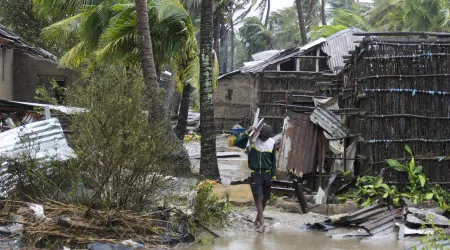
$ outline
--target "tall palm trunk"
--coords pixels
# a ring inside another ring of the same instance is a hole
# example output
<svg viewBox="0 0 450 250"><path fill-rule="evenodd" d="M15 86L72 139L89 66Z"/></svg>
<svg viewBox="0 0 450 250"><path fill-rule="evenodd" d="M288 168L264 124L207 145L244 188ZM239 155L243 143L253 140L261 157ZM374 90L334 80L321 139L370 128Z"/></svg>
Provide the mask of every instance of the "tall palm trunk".
<svg viewBox="0 0 450 250"><path fill-rule="evenodd" d="M299 28L301 35L302 45L303 45L307 43L307 38L305 21L303 11L303 0L296 0L296 5L298 17L299 23Z"/></svg>
<svg viewBox="0 0 450 250"><path fill-rule="evenodd" d="M326 26L327 25L326 20L325 10L326 0L322 0L321 3L321 15L322 25Z"/></svg>
<svg viewBox="0 0 450 250"><path fill-rule="evenodd" d="M135 0L137 21L138 23L138 34L139 40L140 58L142 66L143 75L145 84L149 90L156 89L157 85L157 76L153 53L151 37L149 26L148 12L146 0Z"/></svg>
<svg viewBox="0 0 450 250"><path fill-rule="evenodd" d="M181 102L179 108L177 125L175 129L175 132L177 136L180 140L184 140L184 136L186 133L187 124L188 120L189 108L190 100L190 96L193 89L191 85L192 84L188 84L184 86L181 98Z"/></svg>
<svg viewBox="0 0 450 250"><path fill-rule="evenodd" d="M157 79L157 70L155 66L153 52L148 15L147 0L135 0L136 12L138 26L139 48L142 71L145 84L149 95L157 100L149 104L149 111L148 120L153 124L159 124L167 127L167 131L169 140L173 144L174 148L173 152L171 152L172 156L167 158L167 164L176 164L179 172L174 174L186 174L186 171L190 171L190 165L189 156L181 143L178 139L167 121L168 108L163 104L167 103L168 96L165 98L159 94Z"/></svg>
<svg viewBox="0 0 450 250"><path fill-rule="evenodd" d="M214 59L212 51L213 29L213 0L202 0L201 11L200 44L200 119L201 141L201 149L200 174L209 179L218 179L220 175L217 162L216 149L216 136L214 119L213 96L213 61Z"/></svg>
<svg viewBox="0 0 450 250"><path fill-rule="evenodd" d="M269 20L271 7L271 1L269 0L267 0L267 4L266 15L265 24L264 22L265 27L268 27Z"/></svg>
<svg viewBox="0 0 450 250"><path fill-rule="evenodd" d="M218 61L220 63L220 35L221 23L220 19L221 15L221 8L217 8L215 14L213 29L214 33L214 42L213 47L217 57ZM219 69L221 65L219 63Z"/></svg>
<svg viewBox="0 0 450 250"><path fill-rule="evenodd" d="M231 60L230 65L231 63L230 70L231 71L235 70L234 69L235 51L235 40L234 23L232 17L230 22L231 38L231 56Z"/></svg>

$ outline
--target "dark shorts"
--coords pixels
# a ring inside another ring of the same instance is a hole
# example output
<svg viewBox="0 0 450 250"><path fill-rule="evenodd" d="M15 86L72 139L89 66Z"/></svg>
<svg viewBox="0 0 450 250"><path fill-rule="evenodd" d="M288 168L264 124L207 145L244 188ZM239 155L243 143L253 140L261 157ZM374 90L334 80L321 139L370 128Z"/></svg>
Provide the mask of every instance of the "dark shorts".
<svg viewBox="0 0 450 250"><path fill-rule="evenodd" d="M268 200L270 199L271 191L271 176L270 172L264 172L260 174L258 173L251 173L250 182L251 189L255 200L260 197L263 197L264 200Z"/></svg>

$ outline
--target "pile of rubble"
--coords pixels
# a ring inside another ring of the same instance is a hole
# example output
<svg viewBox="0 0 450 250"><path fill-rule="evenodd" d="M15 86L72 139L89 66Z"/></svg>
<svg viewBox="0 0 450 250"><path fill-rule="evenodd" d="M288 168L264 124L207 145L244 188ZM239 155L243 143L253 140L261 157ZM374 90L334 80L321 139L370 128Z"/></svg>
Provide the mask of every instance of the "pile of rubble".
<svg viewBox="0 0 450 250"><path fill-rule="evenodd" d="M418 208L410 203L400 208L395 208L385 203L380 203L346 214L342 214L330 216L327 220L319 223L304 225L304 229L324 231L329 231L343 227L358 230L352 230L348 233L343 233L331 234L332 238L343 239L360 238L358 239L373 237L395 237L400 240L413 237L435 234L435 228L442 228L447 235L450 235L450 220L433 208ZM444 241L439 244L450 246L450 241ZM421 249L418 244L416 249Z"/></svg>

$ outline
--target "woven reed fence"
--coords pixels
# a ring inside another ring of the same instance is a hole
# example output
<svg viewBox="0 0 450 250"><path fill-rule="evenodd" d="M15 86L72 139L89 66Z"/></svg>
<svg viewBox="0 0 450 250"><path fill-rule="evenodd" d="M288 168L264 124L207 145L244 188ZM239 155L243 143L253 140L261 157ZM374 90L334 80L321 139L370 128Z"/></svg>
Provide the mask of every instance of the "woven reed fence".
<svg viewBox="0 0 450 250"><path fill-rule="evenodd" d="M331 82L335 79L335 75L324 75L323 73L307 72L265 72L260 78L258 84L258 105L260 108L260 116L264 118L266 123L271 124L275 133L281 133L284 119L287 109L302 109L305 111L312 111L314 106L312 96L326 96L333 97L337 92L337 87ZM285 104L291 104L289 107Z"/></svg>
<svg viewBox="0 0 450 250"><path fill-rule="evenodd" d="M359 47L350 59L345 69L340 76L341 98L341 105L348 108L358 108L361 112L355 112L348 117L347 124L353 133L360 133L362 138L358 144L357 155L363 160L357 161L357 167L355 171L358 175L378 173L387 166L386 159L393 158L404 162L410 159L409 154L403 148L406 143L412 148L416 161L424 167L424 172L431 181L450 189L450 39L446 38L365 38ZM388 170L383 174L386 181L393 184L401 184L408 180L405 174Z"/></svg>

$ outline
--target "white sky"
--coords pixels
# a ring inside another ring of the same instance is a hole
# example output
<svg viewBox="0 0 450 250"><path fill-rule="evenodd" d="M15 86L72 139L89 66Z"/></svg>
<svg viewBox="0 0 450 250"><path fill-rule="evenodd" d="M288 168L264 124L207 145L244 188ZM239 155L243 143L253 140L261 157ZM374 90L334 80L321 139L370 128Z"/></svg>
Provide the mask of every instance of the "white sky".
<svg viewBox="0 0 450 250"><path fill-rule="evenodd" d="M283 8L292 6L294 4L294 0L272 0L271 3L271 10L275 11Z"/></svg>

